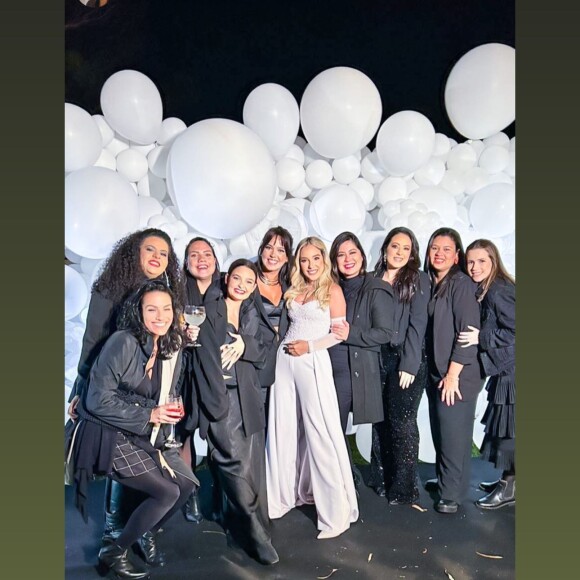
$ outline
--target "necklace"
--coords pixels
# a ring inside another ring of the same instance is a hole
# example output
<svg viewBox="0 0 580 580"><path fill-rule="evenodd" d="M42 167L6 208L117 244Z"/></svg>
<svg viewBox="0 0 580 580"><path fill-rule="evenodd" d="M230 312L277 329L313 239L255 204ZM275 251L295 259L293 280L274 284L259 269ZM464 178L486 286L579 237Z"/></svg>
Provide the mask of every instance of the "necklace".
<svg viewBox="0 0 580 580"><path fill-rule="evenodd" d="M270 280L266 277L261 275L260 279L265 285L272 286L276 286L280 284L279 280L277 278L275 282Z"/></svg>

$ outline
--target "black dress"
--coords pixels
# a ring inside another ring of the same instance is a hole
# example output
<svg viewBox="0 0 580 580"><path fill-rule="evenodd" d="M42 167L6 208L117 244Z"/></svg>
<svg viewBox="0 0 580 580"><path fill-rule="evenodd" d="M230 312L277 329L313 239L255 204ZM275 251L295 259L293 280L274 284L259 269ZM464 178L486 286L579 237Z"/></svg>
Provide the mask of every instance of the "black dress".
<svg viewBox="0 0 580 580"><path fill-rule="evenodd" d="M418 283L410 302L404 303L395 296L394 309L394 333L392 341L381 348L383 399L385 420L373 425L369 486L379 489L383 486L388 500L403 503L412 503L418 499L417 470L419 447L419 431L417 423L417 413L427 380L427 361L423 346L427 322L427 306L430 296L430 281L425 273L419 272ZM406 389L400 388L399 371L405 371L415 376L413 383Z"/></svg>
<svg viewBox="0 0 580 580"><path fill-rule="evenodd" d="M515 473L515 298L515 285L509 281L497 279L492 284L481 303L482 326L479 335L480 355L484 370L489 377L487 385L488 397L488 405L482 420L485 427L485 435L481 448L481 458L493 462L496 468Z"/></svg>

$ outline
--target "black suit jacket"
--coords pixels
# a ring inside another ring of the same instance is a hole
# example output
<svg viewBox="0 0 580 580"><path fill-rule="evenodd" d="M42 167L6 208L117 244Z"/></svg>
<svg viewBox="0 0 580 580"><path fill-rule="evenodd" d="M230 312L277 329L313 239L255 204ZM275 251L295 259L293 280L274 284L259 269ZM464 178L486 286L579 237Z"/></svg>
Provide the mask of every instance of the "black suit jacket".
<svg viewBox="0 0 580 580"><path fill-rule="evenodd" d="M431 378L432 382L438 382L446 374L450 362L454 361L463 365L459 381L459 387L464 401L472 400L477 397L481 389L483 377L478 357L476 344L465 348L457 340L458 334L469 326L480 327L480 311L476 296L477 285L473 282L469 276L459 271L453 274L449 274L446 291L442 293L438 291L438 285L433 287L431 299L428 306L429 318L427 337L427 353Z"/></svg>

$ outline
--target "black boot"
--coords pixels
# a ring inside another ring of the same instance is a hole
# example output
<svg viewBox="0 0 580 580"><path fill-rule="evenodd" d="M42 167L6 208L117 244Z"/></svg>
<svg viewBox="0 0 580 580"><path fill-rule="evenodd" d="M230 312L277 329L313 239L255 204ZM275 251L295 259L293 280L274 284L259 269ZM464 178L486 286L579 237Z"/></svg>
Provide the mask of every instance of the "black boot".
<svg viewBox="0 0 580 580"><path fill-rule="evenodd" d="M199 500L198 488L196 486L184 505L183 510L185 518L188 522L199 523L204 520L202 513L200 509Z"/></svg>
<svg viewBox="0 0 580 580"><path fill-rule="evenodd" d="M515 476L499 480L498 484L492 492L475 502L478 507L485 509L497 509L507 505L515 504Z"/></svg>
<svg viewBox="0 0 580 580"><path fill-rule="evenodd" d="M156 541L156 533L149 531L144 534L138 541L136 545L137 551L148 565L156 567L164 566L166 562L165 558L165 554L158 549Z"/></svg>
<svg viewBox="0 0 580 580"><path fill-rule="evenodd" d="M115 574L116 578L122 579L137 580L145 579L150 577L150 573L145 567L141 567L130 561L128 555L128 549L124 549L115 543L109 543L102 547L99 553L98 558L100 563L101 573L105 574L111 571Z"/></svg>
<svg viewBox="0 0 580 580"><path fill-rule="evenodd" d="M499 480L495 480L497 481L489 482L480 482L478 488L483 491L487 492L491 492L495 489L499 482Z"/></svg>
<svg viewBox="0 0 580 580"><path fill-rule="evenodd" d="M125 521L122 504L123 504L123 497L125 490L123 486L117 482L107 478L105 489L105 525L102 538L103 545L109 543L116 541L123 529Z"/></svg>
<svg viewBox="0 0 580 580"><path fill-rule="evenodd" d="M262 542L256 546L255 555L258 562L264 565L273 565L279 561L279 557L277 553L270 540Z"/></svg>

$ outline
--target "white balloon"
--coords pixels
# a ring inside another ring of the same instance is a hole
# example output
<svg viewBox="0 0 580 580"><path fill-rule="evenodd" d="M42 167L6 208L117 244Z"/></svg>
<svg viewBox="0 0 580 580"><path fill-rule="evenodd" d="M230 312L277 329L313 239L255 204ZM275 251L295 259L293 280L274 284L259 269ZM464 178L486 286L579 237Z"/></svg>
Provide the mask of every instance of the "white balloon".
<svg viewBox="0 0 580 580"><path fill-rule="evenodd" d="M286 157L297 160L300 164L304 166L305 156L303 151L301 147L295 144L290 146L284 157Z"/></svg>
<svg viewBox="0 0 580 580"><path fill-rule="evenodd" d="M379 126L382 113L382 105L379 91L370 78L356 69L342 66L328 69L318 74L306 87L300 103L300 117L302 129L307 140L315 151L328 158L341 158L352 154L366 146L375 134Z"/></svg>
<svg viewBox="0 0 580 580"><path fill-rule="evenodd" d="M103 85L100 96L101 109L108 124L117 132L126 138L138 144L146 144L153 143L157 138L161 129L163 109L160 95L156 86L146 75L134 70L122 70L110 76Z"/></svg>
<svg viewBox="0 0 580 580"><path fill-rule="evenodd" d="M101 134L102 142L102 147L106 147L111 141L114 137L114 132L113 130L106 121L103 115L97 115L91 115L97 125Z"/></svg>
<svg viewBox="0 0 580 580"><path fill-rule="evenodd" d="M432 155L439 157L446 156L449 152L451 148L450 142L448 137L440 133L435 133L435 140L434 147Z"/></svg>
<svg viewBox="0 0 580 580"><path fill-rule="evenodd" d="M371 459L372 435L372 424L368 423L366 424L361 424L357 426L356 436L356 442L358 450L361 456L369 463Z"/></svg>
<svg viewBox="0 0 580 580"><path fill-rule="evenodd" d="M493 146L486 147L479 157L478 163L480 167L490 174L498 173L506 169L509 163L509 152L506 147L499 145L491 145Z"/></svg>
<svg viewBox="0 0 580 580"><path fill-rule="evenodd" d="M142 228L147 227L151 217L162 214L163 208L162 204L158 200L153 197L142 197L138 197L139 219L139 227Z"/></svg>
<svg viewBox="0 0 580 580"><path fill-rule="evenodd" d="M150 151L152 151L156 146L156 144L154 143L146 145L139 145L131 142L130 145L130 149L136 151L140 153L144 156L145 156L146 158Z"/></svg>
<svg viewBox="0 0 580 580"><path fill-rule="evenodd" d="M134 149L130 148L118 154L116 162L117 171L125 177L129 182L136 182L143 178L147 173L149 168L147 158L140 152Z"/></svg>
<svg viewBox="0 0 580 580"><path fill-rule="evenodd" d="M384 180L387 175L386 171L382 166L378 158L378 155L375 150L374 152L368 154L361 160L361 176L373 185L379 183Z"/></svg>
<svg viewBox="0 0 580 580"><path fill-rule="evenodd" d="M381 163L390 174L396 176L403 176L413 173L429 160L434 149L435 143L435 129L427 117L415 111L401 111L390 116L382 125L377 136L377 152Z"/></svg>
<svg viewBox="0 0 580 580"><path fill-rule="evenodd" d="M176 117L168 117L162 121L160 131L156 141L160 145L165 145L170 143L173 139L187 128L187 125L180 119Z"/></svg>
<svg viewBox="0 0 580 580"><path fill-rule="evenodd" d="M515 49L504 44L490 43L474 48L461 57L453 67L446 82L444 96L446 111L451 122L457 131L467 138L478 139L489 137L508 126L515 118Z"/></svg>
<svg viewBox="0 0 580 580"><path fill-rule="evenodd" d="M452 148L447 158L447 169L463 172L473 167L474 167L477 161L477 154L474 148L470 145L466 143L462 143Z"/></svg>
<svg viewBox="0 0 580 580"><path fill-rule="evenodd" d="M479 140L468 140L468 144L473 148L476 154L476 158L477 160L476 163L478 161L481 154L485 148L486 146L483 141Z"/></svg>
<svg viewBox="0 0 580 580"><path fill-rule="evenodd" d="M243 123L257 134L265 143L273 157L277 160L283 157L294 142L297 136L300 124L299 108L296 100L290 91L281 85L273 83L265 83L252 90L246 99L243 109Z"/></svg>
<svg viewBox="0 0 580 580"><path fill-rule="evenodd" d="M483 139L483 142L486 147L495 146L502 146L509 150L510 142L510 138L504 132L500 132Z"/></svg>
<svg viewBox="0 0 580 580"><path fill-rule="evenodd" d="M305 216L308 210L304 207L308 202L303 203L302 208L294 203L291 203L299 200L287 200L279 203L280 212L277 217L276 224L288 230L292 236L295 243L304 238L308 235L308 225Z"/></svg>
<svg viewBox="0 0 580 580"><path fill-rule="evenodd" d="M306 143L303 148L304 160L304 165L307 166L312 162L318 160L323 160L328 161L328 158L323 156L319 154L314 150L310 144Z"/></svg>
<svg viewBox="0 0 580 580"><path fill-rule="evenodd" d="M429 407L426 393L424 393L420 402L417 419L417 423L419 428L419 460L426 463L435 463L436 459L436 455L432 437L429 416Z"/></svg>
<svg viewBox="0 0 580 580"><path fill-rule="evenodd" d="M294 198L302 199L307 197L311 194L312 190L308 185L305 180L298 188L291 191L290 195Z"/></svg>
<svg viewBox="0 0 580 580"><path fill-rule="evenodd" d="M65 180L65 245L81 256L94 259L103 258L109 254L115 242L137 228L139 222L137 196L127 181L117 173L101 167L91 167L70 173Z"/></svg>
<svg viewBox="0 0 580 580"><path fill-rule="evenodd" d="M434 211L440 216L444 223L450 224L455 221L457 214L456 202L454 196L443 188L435 187L422 187L412 192L409 197L417 202L424 203L430 211Z"/></svg>
<svg viewBox="0 0 580 580"><path fill-rule="evenodd" d="M207 235L223 238L230 238L250 230L266 216L276 196L276 172L274 161L264 143L252 130L237 122L225 119L207 119L194 124L176 138L171 147L168 160L168 166L175 202L183 219L195 229Z"/></svg>
<svg viewBox="0 0 580 580"><path fill-rule="evenodd" d="M493 183L477 191L473 196L469 209L470 221L474 228L484 237L492 238L506 236L515 230L515 188L511 185L503 183Z"/></svg>
<svg viewBox="0 0 580 580"><path fill-rule="evenodd" d="M119 153L130 148L130 142L126 139L119 136L115 136L109 143L106 148L112 155L116 157Z"/></svg>
<svg viewBox="0 0 580 580"><path fill-rule="evenodd" d="M516 146L516 137L514 136L515 137L511 138L509 145L509 150L510 152L513 151L515 152Z"/></svg>
<svg viewBox="0 0 580 580"><path fill-rule="evenodd" d="M321 237L327 240L332 240L340 233L344 231L358 232L364 225L366 210L364 203L356 191L347 186L340 184L333 184L319 191L313 199L310 211L311 216L315 215L313 225Z"/></svg>
<svg viewBox="0 0 580 580"><path fill-rule="evenodd" d="M451 169L447 169L439 185L441 187L448 191L454 195L458 195L462 194L465 190L465 183L464 172L456 170Z"/></svg>
<svg viewBox="0 0 580 580"><path fill-rule="evenodd" d="M305 180L308 186L313 189L321 189L329 185L332 181L333 174L331 165L326 160L318 159L320 160L315 160L307 165L305 175Z"/></svg>
<svg viewBox="0 0 580 580"><path fill-rule="evenodd" d="M65 266L65 320L69 320L78 315L85 306L88 298L88 290L83 276L69 266Z"/></svg>
<svg viewBox="0 0 580 580"><path fill-rule="evenodd" d="M284 191L292 191L299 188L305 181L305 169L297 160L289 158L283 157L276 164L277 184L280 189Z"/></svg>
<svg viewBox="0 0 580 580"><path fill-rule="evenodd" d="M504 183L513 184L512 180L508 174L504 172L498 172L500 173L495 173L489 176L489 183Z"/></svg>
<svg viewBox="0 0 580 580"><path fill-rule="evenodd" d="M339 183L347 185L356 179L360 174L361 167L360 162L354 154L346 157L335 159L332 163L332 169L335 180Z"/></svg>
<svg viewBox="0 0 580 580"><path fill-rule="evenodd" d="M69 103L65 103L65 172L70 172L92 166L100 156L102 147L102 140L101 133L97 124L90 114L80 107Z"/></svg>
<svg viewBox="0 0 580 580"><path fill-rule="evenodd" d="M433 157L425 164L414 173L413 179L417 184L419 186L434 186L439 185L445 173L445 163L440 159Z"/></svg>
<svg viewBox="0 0 580 580"><path fill-rule="evenodd" d="M149 168L154 175L163 179L167 177L167 164L170 148L171 147L160 145L149 152L147 156L147 160Z"/></svg>
<svg viewBox="0 0 580 580"><path fill-rule="evenodd" d="M505 170L508 175L513 178L515 175L515 150L509 152L509 162Z"/></svg>
<svg viewBox="0 0 580 580"><path fill-rule="evenodd" d="M388 177L376 188L376 199L379 205L383 205L389 201L407 198L407 184L401 177Z"/></svg>
<svg viewBox="0 0 580 580"><path fill-rule="evenodd" d="M412 191L413 192L420 187L414 179L411 179L406 182L407 194L408 197Z"/></svg>
<svg viewBox="0 0 580 580"><path fill-rule="evenodd" d="M464 173L465 187L465 193L470 195L489 184L489 174L483 169L479 167L473 167Z"/></svg>

